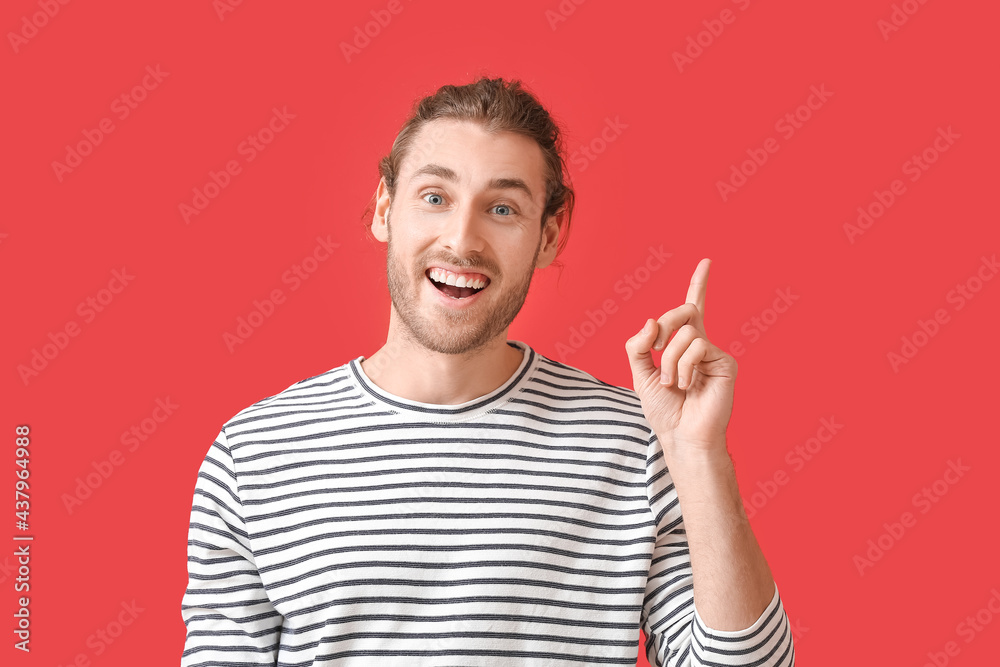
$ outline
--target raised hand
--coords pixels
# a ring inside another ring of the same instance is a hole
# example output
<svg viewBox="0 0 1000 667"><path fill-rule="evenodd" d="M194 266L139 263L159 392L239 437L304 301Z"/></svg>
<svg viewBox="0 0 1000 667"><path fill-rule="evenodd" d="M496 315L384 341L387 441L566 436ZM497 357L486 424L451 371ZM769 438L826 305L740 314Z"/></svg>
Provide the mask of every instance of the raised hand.
<svg viewBox="0 0 1000 667"><path fill-rule="evenodd" d="M681 449L688 447L708 451L725 451L725 435L732 410L737 361L708 340L704 325L705 301L711 259L700 260L693 274L685 303L665 313L657 319L648 318L643 329L625 344L632 372L634 388L640 398L644 415L662 444ZM660 368L653 364L652 349L663 350Z"/></svg>

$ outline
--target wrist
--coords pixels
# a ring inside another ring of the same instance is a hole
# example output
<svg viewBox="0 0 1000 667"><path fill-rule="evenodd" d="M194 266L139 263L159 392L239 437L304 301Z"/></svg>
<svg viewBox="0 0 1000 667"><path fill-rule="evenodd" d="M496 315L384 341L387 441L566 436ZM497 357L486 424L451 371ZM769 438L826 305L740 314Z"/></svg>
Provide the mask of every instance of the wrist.
<svg viewBox="0 0 1000 667"><path fill-rule="evenodd" d="M676 437L662 438L657 435L667 463L672 462L676 465L693 465L697 466L714 465L732 465L732 461L728 451L725 435L711 440L696 440Z"/></svg>
<svg viewBox="0 0 1000 667"><path fill-rule="evenodd" d="M688 446L692 443L675 441L663 446L664 461L678 494L678 498L685 514L689 514L698 507L709 507L714 520L726 525L732 531L747 527L749 523L743 504L733 462L723 442L714 447Z"/></svg>

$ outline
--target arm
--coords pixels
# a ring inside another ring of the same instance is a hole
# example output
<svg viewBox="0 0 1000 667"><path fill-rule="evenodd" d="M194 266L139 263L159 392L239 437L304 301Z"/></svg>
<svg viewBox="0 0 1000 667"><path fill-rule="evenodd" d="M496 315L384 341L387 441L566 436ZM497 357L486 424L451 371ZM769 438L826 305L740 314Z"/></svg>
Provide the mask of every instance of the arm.
<svg viewBox="0 0 1000 667"><path fill-rule="evenodd" d="M646 653L650 664L656 667L686 667L706 665L753 665L763 667L789 667L794 664L794 650L789 624L776 587L749 527L743 532L734 518L716 511L720 506L716 497L689 503L703 488L687 494L673 475L676 469L670 466L658 438L651 436L647 464L647 491L657 528L657 534L642 613L642 626L647 638ZM721 612L720 618L736 618L731 624L720 623L711 608ZM690 476L682 479L685 484L699 484L700 480ZM742 553L746 539L753 543L750 554ZM739 516L746 521L742 506L738 505ZM754 570L761 565L764 573Z"/></svg>
<svg viewBox="0 0 1000 667"><path fill-rule="evenodd" d="M209 450L199 470L192 506L187 550L189 582L182 599L181 612L187 631L181 662L182 667L193 667L201 665L222 666L275 665L283 620L268 598L256 566L242 514L234 463L223 430Z"/></svg>
<svg viewBox="0 0 1000 667"><path fill-rule="evenodd" d="M710 260L701 260L692 277L685 303L654 320L649 318L642 330L626 342L635 390L651 428L649 465L659 466L649 476L651 506L658 521L658 541L664 539L664 549L683 550L690 560L685 566L678 565L679 577L691 577L691 637L685 637L680 630L666 637L666 645L690 642L693 664L740 665L786 665L795 660L787 620L778 598L777 588L744 513L733 466L726 447L726 432L732 409L737 364L733 358L707 340L704 323L705 298ZM678 516L665 526L665 507L657 511L653 499L673 496ZM660 656L661 664L687 664L682 656L672 663L672 650ZM659 369L652 359L652 350L663 350Z"/></svg>
<svg viewBox="0 0 1000 667"><path fill-rule="evenodd" d="M668 445L664 447L666 465L671 472L684 516L694 580L694 600L701 619L714 629L730 631L746 628L758 619L773 597L776 587L771 572L754 535L743 507L732 462L723 444L721 448L705 452L696 448Z"/></svg>

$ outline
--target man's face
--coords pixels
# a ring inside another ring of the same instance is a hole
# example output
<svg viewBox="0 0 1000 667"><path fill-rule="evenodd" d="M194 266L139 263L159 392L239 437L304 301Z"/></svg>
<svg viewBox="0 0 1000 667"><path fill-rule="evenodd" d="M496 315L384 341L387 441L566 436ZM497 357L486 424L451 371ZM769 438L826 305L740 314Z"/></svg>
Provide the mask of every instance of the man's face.
<svg viewBox="0 0 1000 667"><path fill-rule="evenodd" d="M476 123L437 119L425 125L415 137L401 168L395 195L390 201L384 184L380 184L373 232L378 239L388 241L387 264L388 284L392 303L407 334L423 347L444 354L461 354L477 350L505 332L523 305L535 267L545 267L554 259L557 233L552 219L543 235L541 219L545 201L544 162L540 147L527 137L508 132L490 135ZM388 222L380 220L380 210L386 214Z"/></svg>

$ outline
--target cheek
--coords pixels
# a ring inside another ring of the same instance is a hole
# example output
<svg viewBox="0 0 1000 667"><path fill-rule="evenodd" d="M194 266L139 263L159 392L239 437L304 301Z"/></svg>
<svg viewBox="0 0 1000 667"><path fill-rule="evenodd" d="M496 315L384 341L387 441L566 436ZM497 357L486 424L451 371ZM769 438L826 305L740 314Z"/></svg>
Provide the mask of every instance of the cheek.
<svg viewBox="0 0 1000 667"><path fill-rule="evenodd" d="M402 230L397 230L398 234L394 235L394 239L398 236L399 243L400 247L405 249L406 253L412 256L420 256L428 251L433 244L434 237L432 228L428 225L410 225Z"/></svg>
<svg viewBox="0 0 1000 667"><path fill-rule="evenodd" d="M413 264L417 260L424 256L428 247L427 241L415 237L411 231L395 228L392 234L390 246L393 254L396 260L408 266Z"/></svg>

